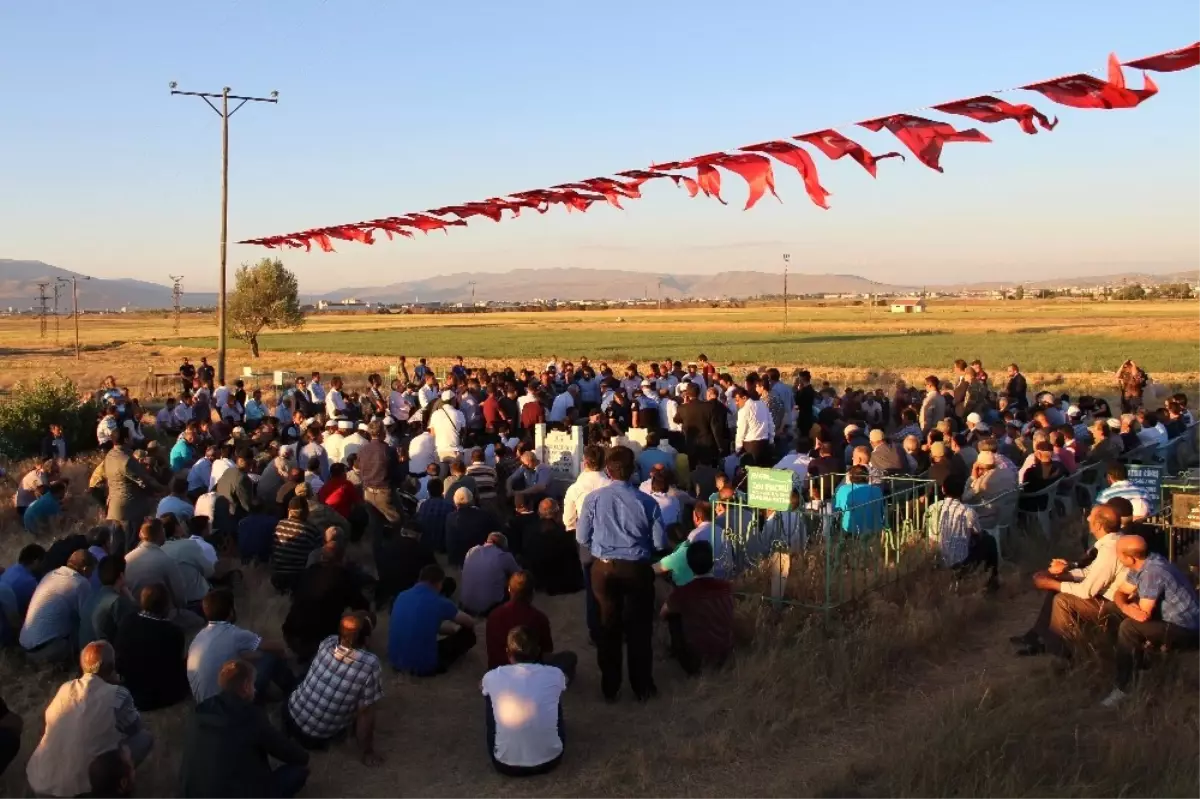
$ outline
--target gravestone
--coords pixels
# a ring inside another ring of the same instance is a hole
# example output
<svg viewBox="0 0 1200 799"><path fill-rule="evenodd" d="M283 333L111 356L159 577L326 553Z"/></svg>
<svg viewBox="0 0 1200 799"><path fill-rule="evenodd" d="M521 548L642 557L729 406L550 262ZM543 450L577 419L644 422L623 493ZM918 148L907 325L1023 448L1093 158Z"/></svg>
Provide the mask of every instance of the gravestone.
<svg viewBox="0 0 1200 799"><path fill-rule="evenodd" d="M1148 498L1150 507L1150 516L1158 514L1163 476L1163 468L1157 465L1139 464L1128 464L1126 468L1129 481L1141 489Z"/></svg>
<svg viewBox="0 0 1200 799"><path fill-rule="evenodd" d="M535 428L535 451L540 462L550 466L556 478L572 481L580 474L584 445L583 427L573 426L569 432L559 431L548 431L546 424L538 424Z"/></svg>
<svg viewBox="0 0 1200 799"><path fill-rule="evenodd" d="M1187 493L1175 493L1172 498L1172 519L1171 523L1173 527L1200 530L1200 495Z"/></svg>

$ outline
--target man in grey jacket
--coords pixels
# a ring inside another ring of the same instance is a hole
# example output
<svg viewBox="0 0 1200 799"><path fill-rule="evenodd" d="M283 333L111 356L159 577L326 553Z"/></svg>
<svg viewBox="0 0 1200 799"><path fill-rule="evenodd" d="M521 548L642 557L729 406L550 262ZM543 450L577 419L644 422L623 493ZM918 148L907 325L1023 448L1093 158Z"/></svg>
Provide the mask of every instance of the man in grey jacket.
<svg viewBox="0 0 1200 799"><path fill-rule="evenodd" d="M1088 516L1089 531L1096 540L1095 546L1082 561L1073 564L1061 559L1052 559L1048 570L1034 574L1034 587L1047 592L1042 609L1032 628L1024 634L1009 640L1023 646L1016 654L1024 656L1046 653L1069 657L1070 651L1065 639L1078 637L1080 623L1102 624L1107 616L1120 614L1113 601L1113 594L1124 581L1126 570L1117 557L1117 543L1120 538L1120 515L1110 505L1096 505Z"/></svg>
<svg viewBox="0 0 1200 799"><path fill-rule="evenodd" d="M156 506L156 492L162 491L162 487L132 455L128 443L129 434L127 428L119 427L113 434L113 447L106 456L104 462L104 475L108 491L106 520L117 523L112 551L119 553L127 552L135 546L140 525L145 518L152 515Z"/></svg>

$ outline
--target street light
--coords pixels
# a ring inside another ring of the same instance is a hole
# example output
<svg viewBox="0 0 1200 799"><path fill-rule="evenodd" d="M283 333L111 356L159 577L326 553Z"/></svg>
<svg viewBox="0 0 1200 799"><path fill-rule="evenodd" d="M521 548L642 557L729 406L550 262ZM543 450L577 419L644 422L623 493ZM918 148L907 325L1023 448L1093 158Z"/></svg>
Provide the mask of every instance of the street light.
<svg viewBox="0 0 1200 799"><path fill-rule="evenodd" d="M219 384L223 384L225 379L227 324L226 326L226 267L227 245L228 189L229 146L229 118L247 102L278 103L278 91L271 91L268 97L239 96L231 95L231 87L223 87L220 93L179 91L177 82L171 80L169 84L170 94L175 95L199 97L222 118L222 173L221 196L220 257L218 296L218 328L217 378ZM229 103L230 99L240 101L230 110ZM210 100L219 98L221 102L220 108Z"/></svg>
<svg viewBox="0 0 1200 799"><path fill-rule="evenodd" d="M77 289L77 282L79 279L90 280L91 278L87 276L73 276L69 278L59 277L55 279L59 282L66 283L70 283L72 287L73 313L74 319L75 345L75 356L77 360L81 358L78 298Z"/></svg>

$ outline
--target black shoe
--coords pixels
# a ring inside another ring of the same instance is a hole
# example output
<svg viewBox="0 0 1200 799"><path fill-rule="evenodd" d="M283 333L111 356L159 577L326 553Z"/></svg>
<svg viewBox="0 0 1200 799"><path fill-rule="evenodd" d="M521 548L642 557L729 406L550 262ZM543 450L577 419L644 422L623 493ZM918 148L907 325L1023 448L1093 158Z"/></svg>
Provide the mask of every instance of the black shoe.
<svg viewBox="0 0 1200 799"><path fill-rule="evenodd" d="M1009 642L1014 645L1021 646L1026 646L1034 644L1038 641L1038 636L1033 631L1029 631L1020 635L1012 636L1009 638Z"/></svg>
<svg viewBox="0 0 1200 799"><path fill-rule="evenodd" d="M639 693L635 693L635 700L639 702L646 702L657 697L658 693L656 686L652 684L647 691Z"/></svg>
<svg viewBox="0 0 1200 799"><path fill-rule="evenodd" d="M1031 644L1019 650L1015 654L1019 657L1029 657L1041 655L1045 652L1045 647L1039 643Z"/></svg>
<svg viewBox="0 0 1200 799"><path fill-rule="evenodd" d="M605 693L603 694L603 698L606 703L611 705L619 703L620 695L620 690L611 694Z"/></svg>

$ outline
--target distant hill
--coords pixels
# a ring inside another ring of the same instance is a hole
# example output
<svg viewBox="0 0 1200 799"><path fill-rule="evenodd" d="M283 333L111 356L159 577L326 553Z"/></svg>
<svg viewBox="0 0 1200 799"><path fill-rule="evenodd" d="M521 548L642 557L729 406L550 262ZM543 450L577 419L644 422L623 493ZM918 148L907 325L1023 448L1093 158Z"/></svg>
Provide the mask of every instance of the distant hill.
<svg viewBox="0 0 1200 799"><path fill-rule="evenodd" d="M661 297L668 299L687 297L696 298L741 297L781 293L782 274L749 271L731 272L709 275L658 274L617 270L571 268L519 269L501 273L459 273L373 287L346 288L320 295L318 299L337 300L349 297L372 302L466 302L472 298L472 281L477 300L506 301L530 300L535 298L564 300L657 298L661 279ZM851 275L816 275L792 274L789 283L790 293L886 293L908 291L908 287L879 283Z"/></svg>
<svg viewBox="0 0 1200 799"><path fill-rule="evenodd" d="M10 307L18 311L28 310L38 304L38 282L63 278L77 277L80 308L86 310L118 309L124 307L132 309L154 309L170 307L172 303L172 291L169 286L128 278L113 279L93 278L39 261L0 259L0 308ZM184 295L184 304L191 306L209 306L216 304L216 294L211 292ZM59 312L69 311L71 307L70 286L60 289ZM53 285L46 288L52 297Z"/></svg>

